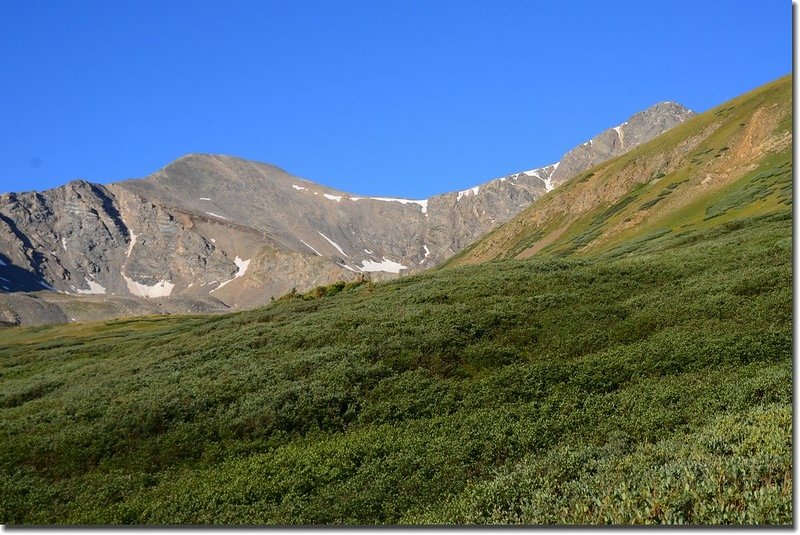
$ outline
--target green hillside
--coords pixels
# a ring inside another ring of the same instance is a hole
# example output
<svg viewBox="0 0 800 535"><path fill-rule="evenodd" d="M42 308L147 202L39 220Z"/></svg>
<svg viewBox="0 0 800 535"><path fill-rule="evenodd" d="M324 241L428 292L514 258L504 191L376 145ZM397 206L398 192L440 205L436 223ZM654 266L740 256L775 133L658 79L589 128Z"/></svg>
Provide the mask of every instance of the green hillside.
<svg viewBox="0 0 800 535"><path fill-rule="evenodd" d="M677 235L657 249L626 258L507 261L441 272L374 286L365 284L319 299L289 299L262 310L211 318L155 318L97 324L4 331L0 356L2 362L0 520L4 523L195 523L600 522L791 523L791 221L788 209L774 215L730 222L717 228Z"/></svg>
<svg viewBox="0 0 800 535"><path fill-rule="evenodd" d="M791 77L787 76L694 117L653 140L634 149L625 155L592 168L541 198L511 221L497 229L450 260L448 266L466 265L504 258L525 258L538 254L587 256L614 249L624 249L639 242L692 229L712 228L726 221L782 209L792 202L792 95Z"/></svg>
<svg viewBox="0 0 800 535"><path fill-rule="evenodd" d="M666 206L685 184L660 193L681 178L670 173L638 191L634 199L585 216L584 227L554 242L549 254L455 267L389 282L340 284L285 298L258 310L216 317L160 317L0 331L0 522L6 524L165 524L584 523L792 524L792 227L791 158L778 141L753 163L729 160L728 180L701 199L679 203L644 230L572 249L577 237L592 233L641 205ZM778 139L788 123L777 112L768 135L749 139ZM573 201L571 183L542 199L549 203ZM688 138L702 115L679 128Z"/></svg>

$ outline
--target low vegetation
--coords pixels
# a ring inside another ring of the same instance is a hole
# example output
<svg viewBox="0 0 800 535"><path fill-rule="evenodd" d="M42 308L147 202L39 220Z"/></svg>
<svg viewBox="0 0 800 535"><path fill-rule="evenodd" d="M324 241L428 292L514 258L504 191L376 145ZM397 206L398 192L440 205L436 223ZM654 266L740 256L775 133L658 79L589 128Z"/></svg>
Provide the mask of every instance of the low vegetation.
<svg viewBox="0 0 800 535"><path fill-rule="evenodd" d="M674 232L708 228L753 215L780 211L792 202L792 78L787 76L759 88L707 112L694 117L619 157L594 166L536 201L508 223L497 228L479 241L451 258L444 267L448 268L504 258L526 258L532 254L543 255L593 256L638 240L643 235L667 229Z"/></svg>
<svg viewBox="0 0 800 535"><path fill-rule="evenodd" d="M547 256L447 269L379 284L335 285L281 299L262 309L217 317L158 317L1 331L0 351L0 522L7 524L164 524L583 523L792 524L792 237L790 205L761 214L714 218L704 227L647 232L601 254L582 258Z"/></svg>

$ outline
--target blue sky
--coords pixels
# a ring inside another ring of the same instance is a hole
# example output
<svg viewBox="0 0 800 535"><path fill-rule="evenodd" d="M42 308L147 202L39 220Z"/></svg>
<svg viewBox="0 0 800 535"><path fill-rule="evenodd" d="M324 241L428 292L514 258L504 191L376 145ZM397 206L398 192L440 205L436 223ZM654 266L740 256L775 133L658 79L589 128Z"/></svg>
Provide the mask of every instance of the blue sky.
<svg viewBox="0 0 800 535"><path fill-rule="evenodd" d="M672 99L700 112L791 71L791 3L787 1L543 1L527 0L201 1L16 1L5 2L0 20L0 118L0 191L42 190L79 177L103 183L144 176L189 152L223 153L273 163L299 176L354 193L422 198L440 192L464 188L498 176L556 161L566 150L655 102Z"/></svg>

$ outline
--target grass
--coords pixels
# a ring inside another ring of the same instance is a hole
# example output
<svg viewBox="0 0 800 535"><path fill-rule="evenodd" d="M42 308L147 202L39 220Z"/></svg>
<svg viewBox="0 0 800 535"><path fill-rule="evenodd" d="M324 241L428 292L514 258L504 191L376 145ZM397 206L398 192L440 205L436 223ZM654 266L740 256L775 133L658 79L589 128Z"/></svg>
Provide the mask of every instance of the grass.
<svg viewBox="0 0 800 535"><path fill-rule="evenodd" d="M791 524L792 274L790 208L782 204L773 211L736 219L729 212L698 227L661 230L590 257L536 257L442 270L380 284L334 285L280 299L269 307L225 316L140 318L113 322L3 330L0 342L0 522L6 524L207 524L586 523Z"/></svg>
<svg viewBox="0 0 800 535"><path fill-rule="evenodd" d="M639 207L639 211L646 210L657 204L662 200L671 194L682 182L673 182L664 187L664 188L657 196L643 203Z"/></svg>
<svg viewBox="0 0 800 535"><path fill-rule="evenodd" d="M587 245L597 238L601 234L604 224L612 217L621 212L631 203L636 199L636 194L631 194L618 201L608 208L604 210L593 218L588 228L570 241L569 247L562 251L563 254L570 254Z"/></svg>
<svg viewBox="0 0 800 535"><path fill-rule="evenodd" d="M640 184L609 208L601 207L582 216L568 233L545 248L543 252L558 254L578 254L591 243L593 248L588 254L595 254L622 246L628 241L637 242L645 235L665 229L684 230L690 227L707 229L710 219L722 217L711 225L748 216L776 211L792 204L792 163L791 146L777 153L765 153L759 156L754 169L726 186L708 193L694 194L689 202L647 218L626 232L600 238L609 227L609 223L634 218L634 213L651 210L691 181L700 171L684 167L669 175L661 173L649 184ZM721 125L701 146L721 144L735 131L732 117L728 123ZM712 146L693 153L692 163L701 158L724 155L730 149L726 145L717 150ZM621 165L620 161L631 157L626 156L611 162L615 165ZM663 142L659 137L654 144L660 146ZM753 107L753 102L749 105L742 113ZM633 161L641 155L633 154ZM645 199L637 204L636 199ZM782 130L780 124L775 131Z"/></svg>
<svg viewBox="0 0 800 535"><path fill-rule="evenodd" d="M749 216L780 210L791 204L791 148L792 102L791 77L784 77L692 118L619 157L592 167L538 200L517 216L444 264L445 269L494 259L524 257L529 249L545 255L591 256L624 246L661 229L684 231L689 226L700 229Z"/></svg>
<svg viewBox="0 0 800 535"><path fill-rule="evenodd" d="M792 197L792 170L791 161L788 155L780 155L786 158L779 162L768 161L765 170L757 170L743 180L739 186L731 191L727 191L723 197L708 205L705 214L705 220L720 216L727 212L741 208L751 203L766 199L777 193L775 201L784 204L790 204Z"/></svg>
<svg viewBox="0 0 800 535"><path fill-rule="evenodd" d="M364 280L289 293L265 308L222 316L150 317L95 323L3 330L0 340L0 524L444 524L462 523L587 524L792 524L792 163L790 149L756 154L741 177L707 190L700 186L710 167L733 159L733 139L774 103L790 103L791 85L782 79L695 118L623 156L585 172L456 257L444 268L378 285ZM557 212L536 224L525 215L585 188L594 188L635 168L642 174L618 183L619 192L579 213ZM514 257L555 231L560 234L536 257L456 267L473 254L486 255L486 243ZM670 173L664 156L691 137L700 140ZM790 131L791 113L778 116L772 141ZM607 229L637 220L616 235Z"/></svg>

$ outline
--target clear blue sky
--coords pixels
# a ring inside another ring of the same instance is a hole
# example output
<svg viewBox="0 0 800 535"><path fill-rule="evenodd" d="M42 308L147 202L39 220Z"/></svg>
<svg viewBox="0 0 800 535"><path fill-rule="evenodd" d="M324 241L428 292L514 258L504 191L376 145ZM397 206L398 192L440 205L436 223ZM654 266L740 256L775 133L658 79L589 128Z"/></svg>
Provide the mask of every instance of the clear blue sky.
<svg viewBox="0 0 800 535"><path fill-rule="evenodd" d="M42 190L79 177L104 183L147 175L189 152L223 153L273 163L295 174L350 192L420 198L556 161L566 150L655 102L672 99L700 112L791 71L791 4L789 0L685 1L406 0L108 1L11 0L4 3L0 20L1 115L0 146L0 191Z"/></svg>

